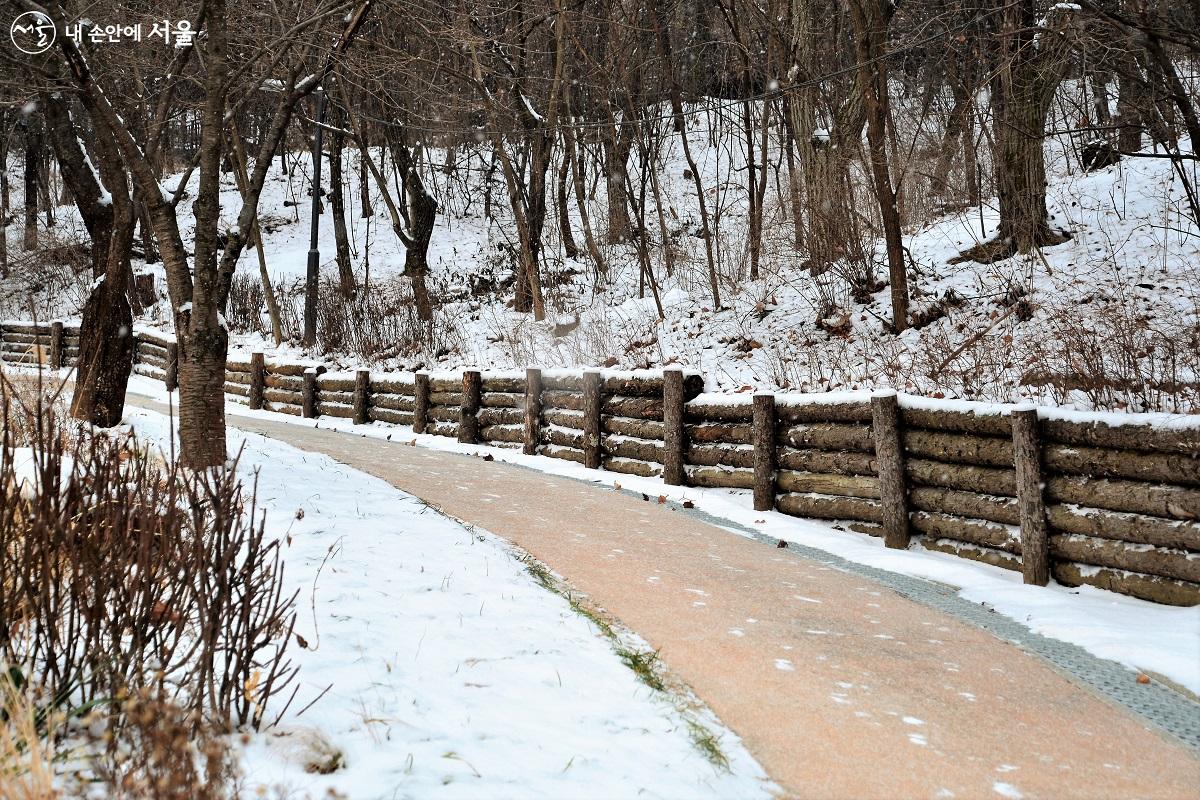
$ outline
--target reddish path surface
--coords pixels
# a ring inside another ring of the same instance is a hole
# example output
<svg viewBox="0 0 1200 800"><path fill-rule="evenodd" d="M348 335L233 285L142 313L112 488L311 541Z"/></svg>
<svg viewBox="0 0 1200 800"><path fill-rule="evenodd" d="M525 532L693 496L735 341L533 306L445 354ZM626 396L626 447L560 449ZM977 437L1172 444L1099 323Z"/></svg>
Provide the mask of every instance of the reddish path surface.
<svg viewBox="0 0 1200 800"><path fill-rule="evenodd" d="M837 571L622 493L497 462L301 426L233 417L230 424L314 451L381 478L463 520L502 536L535 556L660 651L661 660L736 732L788 796L803 798L1065 798L1200 798L1200 759L1186 748L1015 646L863 578Z"/></svg>

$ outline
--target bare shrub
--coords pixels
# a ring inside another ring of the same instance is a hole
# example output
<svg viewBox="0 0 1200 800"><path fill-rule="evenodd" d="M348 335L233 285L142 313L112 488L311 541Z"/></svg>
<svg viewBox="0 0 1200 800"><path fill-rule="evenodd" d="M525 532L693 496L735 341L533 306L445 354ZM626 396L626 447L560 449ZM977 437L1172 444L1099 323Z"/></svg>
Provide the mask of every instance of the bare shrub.
<svg viewBox="0 0 1200 800"><path fill-rule="evenodd" d="M130 696L145 690L171 701L195 718L226 728L263 725L266 702L286 689L296 673L285 654L295 617L294 596L284 594L278 542L265 540L263 520L255 521L254 495L245 493L233 465L204 472L188 472L172 461L164 463L130 435L89 434L69 443L60 435L57 415L44 407L35 411L46 420L26 447L18 447L17 433L7 416L3 423L0 450L0 655L5 663L25 665L33 681L75 705Z"/></svg>
<svg viewBox="0 0 1200 800"><path fill-rule="evenodd" d="M1047 322L1049 334L1034 341L1030 360L1040 367L1023 375L1022 382L1048 387L1063 403L1072 391L1082 392L1094 407L1134 410L1157 410L1181 413L1193 411L1200 402L1200 324L1195 315L1176 314L1165 308L1155 315L1120 296L1083 318L1074 305L1048 309Z"/></svg>
<svg viewBox="0 0 1200 800"><path fill-rule="evenodd" d="M9 270L4 292L0 293L0 318L29 318L48 319L59 316L75 316L81 313L91 287L91 263L85 238L68 230L49 229L42 231L43 241L37 250L15 256L10 253Z"/></svg>

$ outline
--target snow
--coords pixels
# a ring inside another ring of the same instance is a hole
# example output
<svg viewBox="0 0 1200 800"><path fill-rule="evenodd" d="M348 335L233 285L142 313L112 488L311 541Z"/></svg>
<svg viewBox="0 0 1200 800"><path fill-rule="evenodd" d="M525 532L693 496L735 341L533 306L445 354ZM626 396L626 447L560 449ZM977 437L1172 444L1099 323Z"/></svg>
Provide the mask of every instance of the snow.
<svg viewBox="0 0 1200 800"><path fill-rule="evenodd" d="M268 538L284 538L285 581L300 594L297 631L309 645L289 651L300 667L300 692L278 728L251 738L242 755L247 787L299 789L315 798L336 791L353 798L434 797L770 797L772 786L735 736L704 711L687 710L685 701L656 694L639 682L592 625L560 597L537 585L508 543L477 528L468 529L382 481L316 455L255 435L229 430L230 452L241 450L241 469L248 480L256 470L258 507L265 510ZM728 773L709 764L689 739L689 719L715 731L731 764ZM140 436L165 449L171 435L167 416L131 409L126 417ZM325 776L304 771L307 764L329 761L339 753L345 766Z"/></svg>

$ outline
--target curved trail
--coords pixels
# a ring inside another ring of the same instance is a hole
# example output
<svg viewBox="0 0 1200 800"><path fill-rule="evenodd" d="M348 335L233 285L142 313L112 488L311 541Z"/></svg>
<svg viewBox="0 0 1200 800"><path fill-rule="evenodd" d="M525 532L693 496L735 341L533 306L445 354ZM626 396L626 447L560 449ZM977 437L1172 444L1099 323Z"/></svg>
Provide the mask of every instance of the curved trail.
<svg viewBox="0 0 1200 800"><path fill-rule="evenodd" d="M789 796L806 798L1137 797L1194 798L1200 796L1200 757L1146 722L1059 673L1029 652L860 576L842 572L624 493L497 462L298 425L231 416L228 424L318 452L387 481L452 515L507 539L540 560L657 649L663 662L732 729ZM165 412L163 405L138 399L137 404Z"/></svg>

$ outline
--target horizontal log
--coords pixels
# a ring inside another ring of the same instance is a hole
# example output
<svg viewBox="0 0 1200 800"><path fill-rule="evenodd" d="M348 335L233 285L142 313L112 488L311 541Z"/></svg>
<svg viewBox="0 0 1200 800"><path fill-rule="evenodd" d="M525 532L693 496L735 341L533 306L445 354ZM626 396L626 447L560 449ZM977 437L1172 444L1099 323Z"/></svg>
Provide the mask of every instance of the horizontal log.
<svg viewBox="0 0 1200 800"><path fill-rule="evenodd" d="M18 344L36 344L45 346L49 346L50 342L49 330L44 334L37 334L15 333L6 331L0 338L3 342Z"/></svg>
<svg viewBox="0 0 1200 800"><path fill-rule="evenodd" d="M878 474L874 454L848 452L833 452L811 449L794 449L786 447L777 447L777 463L780 468L802 471L856 475L873 476Z"/></svg>
<svg viewBox="0 0 1200 800"><path fill-rule="evenodd" d="M449 377L444 376L436 377L430 377L430 392L461 392L463 384L461 376Z"/></svg>
<svg viewBox="0 0 1200 800"><path fill-rule="evenodd" d="M662 472L662 465L628 458L602 456L601 461L603 468L609 471L635 475L642 477L659 477Z"/></svg>
<svg viewBox="0 0 1200 800"><path fill-rule="evenodd" d="M583 407L583 393L576 392L553 390L545 390L541 395L543 407L549 409L563 409L581 411Z"/></svg>
<svg viewBox="0 0 1200 800"><path fill-rule="evenodd" d="M845 450L855 452L874 453L874 443L870 426L865 425L834 423L813 423L781 427L777 434L777 442L798 449L817 449L831 451Z"/></svg>
<svg viewBox="0 0 1200 800"><path fill-rule="evenodd" d="M991 466L1008 467L1014 465L1011 439L915 429L901 430L901 436L906 456L980 466Z"/></svg>
<svg viewBox="0 0 1200 800"><path fill-rule="evenodd" d="M602 453L614 457L627 458L662 464L665 456L662 443L627 437L607 437L601 441Z"/></svg>
<svg viewBox="0 0 1200 800"><path fill-rule="evenodd" d="M547 427L542 430L542 437L544 442L548 444L582 450L583 437L583 433L557 427Z"/></svg>
<svg viewBox="0 0 1200 800"><path fill-rule="evenodd" d="M227 369L225 375L225 380L228 382L236 383L249 386L251 381L249 373Z"/></svg>
<svg viewBox="0 0 1200 800"><path fill-rule="evenodd" d="M776 414L779 421L790 424L833 423L869 423L872 418L871 408L869 400L833 403L789 403L787 396L776 396Z"/></svg>
<svg viewBox="0 0 1200 800"><path fill-rule="evenodd" d="M524 431L523 426L495 425L483 425L480 430L480 436L483 441L494 441L514 443L524 443Z"/></svg>
<svg viewBox="0 0 1200 800"><path fill-rule="evenodd" d="M584 461L585 456L582 450L568 447L564 447L552 445L545 445L540 449L540 454L554 458L567 460L582 464Z"/></svg>
<svg viewBox="0 0 1200 800"><path fill-rule="evenodd" d="M581 412L556 410L544 410L542 416L543 422L547 425L551 425L578 430L583 430L583 417Z"/></svg>
<svg viewBox="0 0 1200 800"><path fill-rule="evenodd" d="M481 389L483 394L494 393L510 393L523 395L526 389L524 376L512 377L490 376L484 372L481 381Z"/></svg>
<svg viewBox="0 0 1200 800"><path fill-rule="evenodd" d="M882 507L878 501L864 498L841 497L807 493L785 493L777 497L776 506L779 511L795 516L819 519L842 520L856 520L866 522L879 523L882 519Z"/></svg>
<svg viewBox="0 0 1200 800"><path fill-rule="evenodd" d="M1019 530L1008 526L934 512L916 511L911 514L910 521L913 528L933 539L951 539L984 546L1017 555L1021 552Z"/></svg>
<svg viewBox="0 0 1200 800"><path fill-rule="evenodd" d="M425 433L452 438L457 438L458 434L458 428L457 424L448 424L443 422L441 423L431 423L427 428Z"/></svg>
<svg viewBox="0 0 1200 800"><path fill-rule="evenodd" d="M749 403L739 404L726 404L711 402L703 402L691 401L684 406L684 422L700 423L705 422L745 422L749 423L752 419L752 407Z"/></svg>
<svg viewBox="0 0 1200 800"><path fill-rule="evenodd" d="M706 423L700 424L685 425L685 436L687 440L693 443L707 444L716 443L747 445L751 443L751 425L740 423Z"/></svg>
<svg viewBox="0 0 1200 800"><path fill-rule="evenodd" d="M390 378L372 378L371 384L373 393L386 394L397 394L411 397L415 395L415 384L411 377L406 379Z"/></svg>
<svg viewBox="0 0 1200 800"><path fill-rule="evenodd" d="M35 334L42 333L49 335L50 329L50 325L37 325L29 323L22 323L17 322L13 323L4 323L0 328L5 333L11 332L25 334Z"/></svg>
<svg viewBox="0 0 1200 800"><path fill-rule="evenodd" d="M372 405L368 410L368 419L372 421L378 421L392 424L405 425L412 425L413 421L413 415L410 411L400 411L388 408L380 407Z"/></svg>
<svg viewBox="0 0 1200 800"><path fill-rule="evenodd" d="M280 403L293 404L298 406L302 405L303 400L303 396L301 392L267 388L263 392L264 400L273 403Z"/></svg>
<svg viewBox="0 0 1200 800"><path fill-rule="evenodd" d="M354 410L351 404L336 402L318 401L316 404L316 409L319 416L323 416L352 419Z"/></svg>
<svg viewBox="0 0 1200 800"><path fill-rule="evenodd" d="M1016 485L1015 470L990 467L982 467L960 464L955 464L924 459L906 459L905 465L907 477L911 484L941 487L1001 496L1016 497Z"/></svg>
<svg viewBox="0 0 1200 800"><path fill-rule="evenodd" d="M163 380L165 376L165 371L151 365L139 364L135 364L132 371L137 374L153 378L159 380Z"/></svg>
<svg viewBox="0 0 1200 800"><path fill-rule="evenodd" d="M1057 502L1183 520L1200 520L1200 491L1179 486L1146 483L1135 481L1101 478L1094 479L1077 476L1052 476L1046 482L1046 497Z"/></svg>
<svg viewBox="0 0 1200 800"><path fill-rule="evenodd" d="M287 414L294 416L302 416L302 405L279 402L264 402L263 410Z"/></svg>
<svg viewBox="0 0 1200 800"><path fill-rule="evenodd" d="M1044 465L1048 471L1066 474L1081 475L1103 478L1128 478L1154 482L1173 483L1200 487L1200 458L1181 454L1151 453L1051 444L1045 447L1043 454Z"/></svg>
<svg viewBox="0 0 1200 800"><path fill-rule="evenodd" d="M921 541L922 547L930 551L944 553L977 561L1001 568L1017 571L1021 570L1021 562L1019 557L1004 551L970 543L946 538L936 539L930 536L924 536Z"/></svg>
<svg viewBox="0 0 1200 800"><path fill-rule="evenodd" d="M1157 428L1147 425L1111 425L1101 421L1086 422L1046 419L1041 421L1042 434L1047 440L1075 446L1101 447L1128 450L1185 454L1195 457L1200 455L1200 428L1177 430Z"/></svg>
<svg viewBox="0 0 1200 800"><path fill-rule="evenodd" d="M912 508L917 510L942 513L1012 525L1020 525L1019 507L1015 498L983 494L945 488L920 486L911 488L909 492L909 501Z"/></svg>
<svg viewBox="0 0 1200 800"><path fill-rule="evenodd" d="M652 439L661 441L664 437L664 425L661 421L649 420L641 420L615 416L602 416L601 427L603 432L611 434L633 436L645 439Z"/></svg>
<svg viewBox="0 0 1200 800"><path fill-rule="evenodd" d="M754 484L754 474L752 469L725 469L718 467L694 467L686 470L688 485L709 488L728 488L751 489Z"/></svg>
<svg viewBox="0 0 1200 800"><path fill-rule="evenodd" d="M243 397L249 397L249 387L241 384L226 381L224 384L224 392L228 394L232 394Z"/></svg>
<svg viewBox="0 0 1200 800"><path fill-rule="evenodd" d="M714 445L693 445L688 446L685 450L684 459L684 464L698 466L721 466L747 468L752 468L754 463L754 452L750 446Z"/></svg>
<svg viewBox="0 0 1200 800"><path fill-rule="evenodd" d="M289 376L272 374L268 372L264 378L264 385L268 388L280 389L294 391L303 391L303 376Z"/></svg>
<svg viewBox="0 0 1200 800"><path fill-rule="evenodd" d="M461 406L463 401L463 395L461 391L457 392L437 392L431 391L429 398L430 407L435 406L452 407L457 408Z"/></svg>
<svg viewBox="0 0 1200 800"><path fill-rule="evenodd" d="M139 338L137 341L137 347L140 354L152 354L160 358L165 359L169 357L169 351L166 346L157 344L151 341ZM230 363L227 361L226 368L230 369Z"/></svg>
<svg viewBox="0 0 1200 800"><path fill-rule="evenodd" d="M317 393L318 402L335 403L340 403L348 405L353 405L353 391L338 391L322 389L318 388Z"/></svg>
<svg viewBox="0 0 1200 800"><path fill-rule="evenodd" d="M1087 585L1157 603L1180 606L1191 606L1200 605L1200 584L1121 570L1098 568L1094 566L1061 561L1051 563L1051 571L1056 581L1065 586L1076 586Z"/></svg>
<svg viewBox="0 0 1200 800"><path fill-rule="evenodd" d="M1174 521L1134 513L1109 511L1058 504L1052 504L1047 507L1047 516L1050 526L1059 533L1088 535L1093 537L1165 548L1176 548L1200 552L1200 525L1194 522Z"/></svg>
<svg viewBox="0 0 1200 800"><path fill-rule="evenodd" d="M444 406L432 406L427 410L427 415L430 420L441 422L450 423L457 425L459 418L459 409L454 407Z"/></svg>
<svg viewBox="0 0 1200 800"><path fill-rule="evenodd" d="M319 365L308 365L286 364L266 363L265 370L268 376L275 375L275 376L302 377L308 369L316 369L319 374L327 371L326 367Z"/></svg>
<svg viewBox="0 0 1200 800"><path fill-rule="evenodd" d="M327 374L318 376L317 383L317 387L319 391L354 392L356 381L355 377L334 377Z"/></svg>
<svg viewBox="0 0 1200 800"><path fill-rule="evenodd" d="M482 408L478 415L479 424L483 426L506 425L524 425L524 410L514 408Z"/></svg>
<svg viewBox="0 0 1200 800"><path fill-rule="evenodd" d="M481 405L486 408L488 407L501 408L516 408L523 409L525 402L524 394L493 392L485 392L481 397Z"/></svg>
<svg viewBox="0 0 1200 800"><path fill-rule="evenodd" d="M1179 550L1158 548L1075 534L1052 534L1048 537L1050 554L1054 559L1136 572L1192 582L1200 582L1200 554Z"/></svg>
<svg viewBox="0 0 1200 800"><path fill-rule="evenodd" d="M879 499L878 479L874 477L855 476L787 470L779 470L776 475L776 484L779 492L814 493L851 497Z"/></svg>
<svg viewBox="0 0 1200 800"><path fill-rule="evenodd" d="M663 420L663 406L661 397L656 398L646 397L602 397L601 413L614 416L620 416L638 419Z"/></svg>
<svg viewBox="0 0 1200 800"><path fill-rule="evenodd" d="M139 362L152 365L162 369L166 368L169 362L166 358L161 358L148 354L139 354L138 359Z"/></svg>
<svg viewBox="0 0 1200 800"><path fill-rule="evenodd" d="M903 427L926 429L945 432L1006 437L1011 435L1012 423L1009 414L979 414L968 411L945 409L921 409L900 407L901 422Z"/></svg>
<svg viewBox="0 0 1200 800"><path fill-rule="evenodd" d="M392 394L372 394L370 398L370 406L411 413L414 409L415 399L411 396Z"/></svg>

